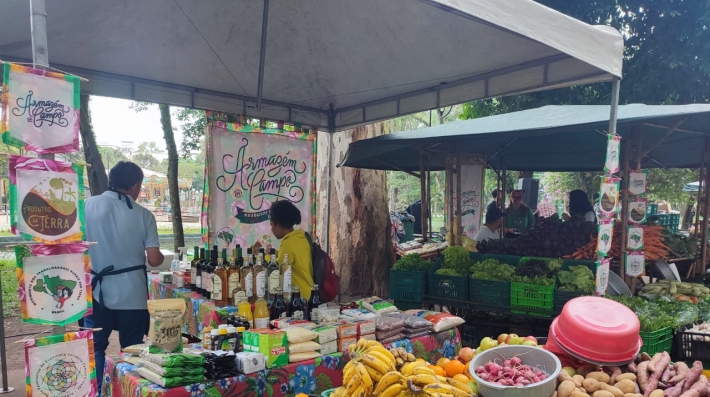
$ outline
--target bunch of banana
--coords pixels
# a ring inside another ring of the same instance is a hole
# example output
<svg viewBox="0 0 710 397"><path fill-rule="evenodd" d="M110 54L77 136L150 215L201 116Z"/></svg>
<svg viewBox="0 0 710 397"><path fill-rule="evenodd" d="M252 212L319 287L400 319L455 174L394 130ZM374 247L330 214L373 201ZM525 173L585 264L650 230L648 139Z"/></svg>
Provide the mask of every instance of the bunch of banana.
<svg viewBox="0 0 710 397"><path fill-rule="evenodd" d="M389 350L395 358L396 368L400 370L405 363L412 362L416 361L415 356L412 354L407 352L405 348L401 347L394 348L394 347Z"/></svg>
<svg viewBox="0 0 710 397"><path fill-rule="evenodd" d="M351 359L345 366L343 376L343 384L342 391L335 389L333 397L346 396L371 396L374 390L375 385L382 379L384 375L392 371L396 371L394 356L378 342L361 339L356 344L349 347L349 351Z"/></svg>
<svg viewBox="0 0 710 397"><path fill-rule="evenodd" d="M374 397L472 397L473 393L470 387L466 384L453 379L435 375L435 373L422 362L415 361L404 364L400 372L390 372L384 375L382 379L378 382L373 393Z"/></svg>

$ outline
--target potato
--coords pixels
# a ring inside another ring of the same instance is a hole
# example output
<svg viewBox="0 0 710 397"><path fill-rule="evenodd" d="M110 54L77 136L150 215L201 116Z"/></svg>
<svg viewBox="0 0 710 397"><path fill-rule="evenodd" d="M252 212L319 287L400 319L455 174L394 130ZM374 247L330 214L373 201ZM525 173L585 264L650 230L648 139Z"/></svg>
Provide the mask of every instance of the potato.
<svg viewBox="0 0 710 397"><path fill-rule="evenodd" d="M623 397L624 393L619 388L612 386L607 385L609 384L603 383L601 385L601 389L612 393L614 397ZM635 386L634 389L635 391Z"/></svg>
<svg viewBox="0 0 710 397"><path fill-rule="evenodd" d="M575 392L572 393L571 397L590 397L587 393L575 391Z"/></svg>
<svg viewBox="0 0 710 397"><path fill-rule="evenodd" d="M625 392L624 397L636 397L636 394L634 393L626 393Z"/></svg>
<svg viewBox="0 0 710 397"><path fill-rule="evenodd" d="M558 396L559 397L570 397L575 390L575 386L573 382L568 380L569 381L563 381L559 386L557 390Z"/></svg>
<svg viewBox="0 0 710 397"><path fill-rule="evenodd" d="M603 390L599 390L595 392L594 391L593 397L614 397L614 395L610 392Z"/></svg>
<svg viewBox="0 0 710 397"><path fill-rule="evenodd" d="M561 383L565 381L573 381L573 379L566 370L562 370L558 376L557 379L558 382Z"/></svg>
<svg viewBox="0 0 710 397"><path fill-rule="evenodd" d="M597 381L602 383L609 384L610 380L610 376L607 374L603 372L597 371L593 371L595 372L590 372L586 377L587 379L591 378L597 380Z"/></svg>
<svg viewBox="0 0 710 397"><path fill-rule="evenodd" d="M550 397L558 397L558 394L556 390Z"/></svg>
<svg viewBox="0 0 710 397"><path fill-rule="evenodd" d="M599 382L595 379L592 378L588 378L584 380L583 385L584 389L589 393L593 393L601 389L601 383Z"/></svg>
<svg viewBox="0 0 710 397"><path fill-rule="evenodd" d="M659 389L657 389L652 392L651 391L650 397L663 397L664 395L664 391Z"/></svg>
<svg viewBox="0 0 710 397"><path fill-rule="evenodd" d="M628 393L634 393L636 388L636 383L628 379L624 379L620 381L615 383L614 387L618 388L621 392L625 394Z"/></svg>
<svg viewBox="0 0 710 397"><path fill-rule="evenodd" d="M580 375L574 375L572 378L573 381L577 387L582 387L583 381L584 381L584 377Z"/></svg>
<svg viewBox="0 0 710 397"><path fill-rule="evenodd" d="M627 379L631 381L636 382L636 380L637 378L635 374L631 373L624 373L626 374L619 375L615 378L616 382L617 383L621 381Z"/></svg>

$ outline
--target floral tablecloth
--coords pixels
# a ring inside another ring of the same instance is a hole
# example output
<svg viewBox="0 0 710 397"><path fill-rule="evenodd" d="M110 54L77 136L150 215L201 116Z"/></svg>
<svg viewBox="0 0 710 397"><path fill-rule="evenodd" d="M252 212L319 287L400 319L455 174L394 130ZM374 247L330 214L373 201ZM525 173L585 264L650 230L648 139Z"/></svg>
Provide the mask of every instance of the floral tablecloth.
<svg viewBox="0 0 710 397"><path fill-rule="evenodd" d="M102 389L102 397L215 397L219 396L244 397L292 397L299 393L318 394L327 389L342 386L342 370L347 360L339 353L310 360L271 369L248 375L243 375L181 387L169 389L162 388L141 377L133 372L134 366L122 360L122 356L107 356ZM457 329L395 342L391 345L397 347L402 346L418 358L423 358L430 362L435 362L442 357L453 358L461 347L460 335Z"/></svg>
<svg viewBox="0 0 710 397"><path fill-rule="evenodd" d="M159 280L159 276L155 274L148 274L148 281L149 299L160 299L181 298L185 300L186 304L186 311L183 332L191 335L200 337L202 333L203 328L207 326L216 327L220 324L224 323L223 319L229 315L237 312L237 308L233 306L217 307L213 301L206 299L197 293L189 289L179 288L175 285L162 283Z"/></svg>

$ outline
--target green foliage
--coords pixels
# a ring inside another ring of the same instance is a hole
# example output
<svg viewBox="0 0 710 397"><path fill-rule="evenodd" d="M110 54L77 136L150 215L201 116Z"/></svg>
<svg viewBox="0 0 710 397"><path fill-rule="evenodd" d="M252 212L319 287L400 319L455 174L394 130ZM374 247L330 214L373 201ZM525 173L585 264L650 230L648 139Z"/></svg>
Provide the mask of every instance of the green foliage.
<svg viewBox="0 0 710 397"><path fill-rule="evenodd" d="M443 256L442 269L452 269L459 275L463 275L467 273L473 264L473 260L471 259L469 251L462 247L458 246L449 246L443 252Z"/></svg>
<svg viewBox="0 0 710 397"><path fill-rule="evenodd" d="M501 262L495 259L488 259L475 263L470 269L472 278L486 280L509 281L515 272L515 267Z"/></svg>
<svg viewBox="0 0 710 397"><path fill-rule="evenodd" d="M595 278L593 272L588 267L581 265L576 266L571 266L568 271L560 271L558 274L559 286L558 290L577 292L581 292L587 294L592 294L595 289Z"/></svg>
<svg viewBox="0 0 710 397"><path fill-rule="evenodd" d="M668 301L663 299L649 300L640 296L630 297L623 295L608 297L628 307L638 316L641 326L640 330L644 332L654 332L667 327L678 329L686 325L691 324L701 319L707 318L710 313L710 300L703 298L697 306L691 302L673 301Z"/></svg>
<svg viewBox="0 0 710 397"><path fill-rule="evenodd" d="M432 262L427 260L422 259L417 253L412 253L404 256L397 261L393 266L394 270L421 271L428 271L430 266L431 266Z"/></svg>
<svg viewBox="0 0 710 397"><path fill-rule="evenodd" d="M511 278L513 282L537 285L550 286L555 283L557 274L562 264L562 260L558 259L528 258L521 261L515 273Z"/></svg>
<svg viewBox="0 0 710 397"><path fill-rule="evenodd" d="M454 269L442 268L437 270L436 270L435 274L440 275L453 276L461 277L464 274Z"/></svg>

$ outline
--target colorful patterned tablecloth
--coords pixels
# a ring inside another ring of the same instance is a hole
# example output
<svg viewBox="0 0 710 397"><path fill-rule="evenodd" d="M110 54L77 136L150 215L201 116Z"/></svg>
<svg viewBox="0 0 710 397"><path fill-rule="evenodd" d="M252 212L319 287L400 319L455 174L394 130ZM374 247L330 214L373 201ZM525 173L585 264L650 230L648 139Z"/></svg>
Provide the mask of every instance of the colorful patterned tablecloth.
<svg viewBox="0 0 710 397"><path fill-rule="evenodd" d="M106 360L102 390L102 397L215 397L219 396L240 397L292 397L299 393L318 394L327 389L342 386L342 370L346 362L342 354L336 353L311 360L271 369L248 375L240 375L224 379L207 381L203 383L169 389L162 388L141 377L133 372L134 366L122 360L122 356L107 356ZM457 329L450 330L417 338L398 341L388 346L404 347L418 358L423 358L430 362L435 362L442 357L453 358L461 347L460 335Z"/></svg>
<svg viewBox="0 0 710 397"><path fill-rule="evenodd" d="M148 281L149 299L160 299L181 298L185 300L186 304L186 311L183 332L191 335L200 337L205 326L216 327L225 321L221 320L225 318L230 314L237 313L237 308L233 306L219 307L215 305L214 301L206 299L197 293L189 289L179 288L176 285L161 283L157 274L148 274Z"/></svg>

